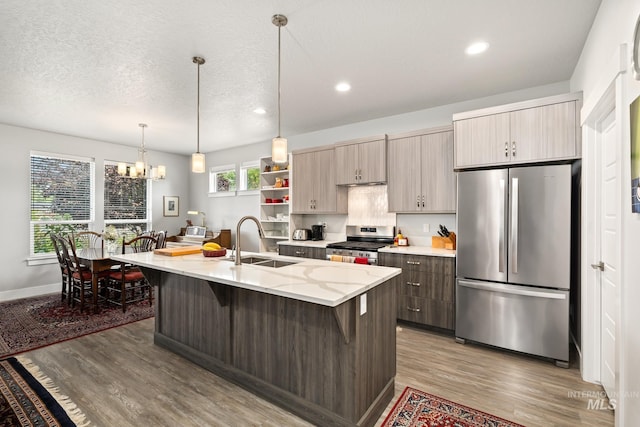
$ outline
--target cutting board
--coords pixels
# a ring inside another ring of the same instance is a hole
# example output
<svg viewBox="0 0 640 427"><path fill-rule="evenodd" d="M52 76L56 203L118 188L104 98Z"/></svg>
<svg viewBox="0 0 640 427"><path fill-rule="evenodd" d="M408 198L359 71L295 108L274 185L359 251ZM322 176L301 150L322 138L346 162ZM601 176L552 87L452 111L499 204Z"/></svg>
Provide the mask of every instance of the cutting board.
<svg viewBox="0 0 640 427"><path fill-rule="evenodd" d="M178 256L192 254L201 253L203 247L199 246L182 246L184 247L179 247L156 249L154 250L154 254L162 255L167 256Z"/></svg>

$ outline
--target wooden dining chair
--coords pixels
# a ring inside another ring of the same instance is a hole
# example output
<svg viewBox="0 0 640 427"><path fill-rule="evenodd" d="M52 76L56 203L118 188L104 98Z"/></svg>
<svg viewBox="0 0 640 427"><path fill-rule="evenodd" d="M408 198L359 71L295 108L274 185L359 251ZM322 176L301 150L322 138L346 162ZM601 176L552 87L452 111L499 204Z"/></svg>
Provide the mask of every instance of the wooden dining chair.
<svg viewBox="0 0 640 427"><path fill-rule="evenodd" d="M76 248L99 248L104 247L104 243L102 234L92 231L83 231L76 233L75 232L73 236L74 243Z"/></svg>
<svg viewBox="0 0 640 427"><path fill-rule="evenodd" d="M157 239L156 249L166 248L166 244L167 232L168 231L164 230L162 231L153 231L151 235Z"/></svg>
<svg viewBox="0 0 640 427"><path fill-rule="evenodd" d="M73 234L67 237L58 236L58 242L69 270L70 276L69 299L72 306L78 303L80 307L80 311L83 312L86 301L92 301L92 273L89 267L81 264L78 259Z"/></svg>
<svg viewBox="0 0 640 427"><path fill-rule="evenodd" d="M71 276L68 264L68 260L64 256L62 248L62 243L58 240L62 237L55 233L51 233L50 237L55 250L59 265L61 270L62 282L61 297L61 301L67 300L68 304L70 301Z"/></svg>
<svg viewBox="0 0 640 427"><path fill-rule="evenodd" d="M138 267L125 263L121 263L119 270L110 272L107 287L107 301L122 307L123 312L125 312L127 304L143 300L147 295L150 306L153 301L153 296L152 287L145 278L141 271ZM136 253L153 251L156 247L157 243L157 239L148 235L142 235L136 237L129 241L123 241L122 253Z"/></svg>

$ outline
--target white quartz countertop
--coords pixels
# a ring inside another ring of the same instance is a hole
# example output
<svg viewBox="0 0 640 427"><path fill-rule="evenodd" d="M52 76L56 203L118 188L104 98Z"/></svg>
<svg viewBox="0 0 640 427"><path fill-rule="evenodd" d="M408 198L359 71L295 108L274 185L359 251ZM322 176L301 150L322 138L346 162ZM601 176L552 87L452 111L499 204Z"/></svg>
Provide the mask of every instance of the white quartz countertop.
<svg viewBox="0 0 640 427"><path fill-rule="evenodd" d="M296 263L278 268L246 264L236 266L233 261L225 257L205 257L201 254L174 256L158 255L150 252L111 256L115 260L204 280L216 282L247 289L333 307L337 306L401 273L401 269L397 268L333 262L330 261L243 252L243 257L252 256L295 262Z"/></svg>
<svg viewBox="0 0 640 427"><path fill-rule="evenodd" d="M435 248L428 246L403 246L399 247L393 246L388 246L377 250L380 252L396 253L400 254L413 255L438 256L443 257L456 257L456 251L442 248ZM313 241L309 240L305 241L287 240L279 241L278 244L298 246L306 247L325 248L329 244L344 241L344 240L331 240Z"/></svg>
<svg viewBox="0 0 640 427"><path fill-rule="evenodd" d="M456 257L456 251L454 250L439 248L435 248L428 246L399 246L397 247L391 246L377 250L380 252L395 253L399 254L412 255L424 255L429 256L452 257Z"/></svg>

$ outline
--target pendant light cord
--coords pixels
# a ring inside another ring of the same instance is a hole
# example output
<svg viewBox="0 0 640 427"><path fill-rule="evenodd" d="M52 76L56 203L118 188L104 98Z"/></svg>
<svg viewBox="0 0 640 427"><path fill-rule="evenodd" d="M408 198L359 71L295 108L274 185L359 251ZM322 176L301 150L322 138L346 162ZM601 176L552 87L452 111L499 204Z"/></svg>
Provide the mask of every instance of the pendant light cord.
<svg viewBox="0 0 640 427"><path fill-rule="evenodd" d="M201 63L199 60L197 63L197 151L195 152L199 153L199 146L200 126L200 67Z"/></svg>
<svg viewBox="0 0 640 427"><path fill-rule="evenodd" d="M281 24L278 27L278 138L282 137L281 136L281 28Z"/></svg>

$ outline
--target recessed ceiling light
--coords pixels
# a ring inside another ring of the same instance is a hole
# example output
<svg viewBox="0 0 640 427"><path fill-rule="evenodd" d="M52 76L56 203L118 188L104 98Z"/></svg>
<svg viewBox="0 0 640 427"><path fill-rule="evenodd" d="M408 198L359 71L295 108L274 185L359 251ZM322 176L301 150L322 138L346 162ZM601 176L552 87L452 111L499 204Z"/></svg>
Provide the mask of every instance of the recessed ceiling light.
<svg viewBox="0 0 640 427"><path fill-rule="evenodd" d="M340 82L342 83L338 83L335 87L335 90L339 92L346 92L350 90L351 89L351 85L350 84L345 82Z"/></svg>
<svg viewBox="0 0 640 427"><path fill-rule="evenodd" d="M254 113L259 114L261 115L266 114L266 110L263 108L255 108L257 109L253 110Z"/></svg>
<svg viewBox="0 0 640 427"><path fill-rule="evenodd" d="M473 43L466 48L465 52L469 55L474 55L479 54L487 50L489 46L490 45L486 42L480 41L482 42L479 42Z"/></svg>

